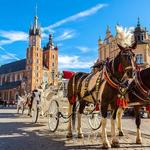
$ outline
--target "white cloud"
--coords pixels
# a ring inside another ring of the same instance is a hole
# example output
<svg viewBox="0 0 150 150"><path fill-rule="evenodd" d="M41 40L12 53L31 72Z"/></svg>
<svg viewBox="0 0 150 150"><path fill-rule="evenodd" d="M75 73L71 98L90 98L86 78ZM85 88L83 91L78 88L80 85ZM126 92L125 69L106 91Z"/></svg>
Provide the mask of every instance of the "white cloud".
<svg viewBox="0 0 150 150"><path fill-rule="evenodd" d="M52 29L58 27L66 23L78 20L78 19L90 16L96 13L101 9L106 6L108 5L106 4L97 4L97 5L91 8L84 11L82 11L76 14L61 20L56 22L56 23L53 24L46 27L43 27L42 30L42 38L48 38L48 33L45 32L47 31L52 33L56 32ZM0 46L13 43L19 41L27 41L28 39L28 33L21 31L8 31L0 30L0 35L1 39L0 42ZM69 39L75 36L75 33L72 31L65 31L63 34L56 38L56 41L60 41L64 40Z"/></svg>
<svg viewBox="0 0 150 150"><path fill-rule="evenodd" d="M28 39L28 34L24 32L20 31L8 31L0 30L0 37L4 39L0 40L0 45L10 44L17 41L27 41Z"/></svg>
<svg viewBox="0 0 150 150"><path fill-rule="evenodd" d="M85 53L90 51L90 48L83 46L77 46L76 48L80 50L81 52Z"/></svg>
<svg viewBox="0 0 150 150"><path fill-rule="evenodd" d="M54 39L56 41L62 41L73 38L75 35L75 31L73 30L65 30L62 34Z"/></svg>
<svg viewBox="0 0 150 150"><path fill-rule="evenodd" d="M59 69L89 69L92 65L94 63L94 59L92 62L92 60L90 61L88 60L82 61L79 56L73 56L63 55L59 55L58 62L59 60Z"/></svg>
<svg viewBox="0 0 150 150"><path fill-rule="evenodd" d="M57 45L58 47L62 47L63 45L63 43L58 43Z"/></svg>
<svg viewBox="0 0 150 150"><path fill-rule="evenodd" d="M17 57L16 54L11 53L6 51L4 48L0 47L0 48L5 54L0 56L0 60L2 61L5 60L11 60L14 59L12 60L16 59L14 60L19 60L21 59Z"/></svg>
<svg viewBox="0 0 150 150"><path fill-rule="evenodd" d="M71 16L57 22L47 27L44 27L42 28L44 32L46 30L51 31L53 27L54 28L55 28L60 26L64 24L69 22L76 21L78 19L93 15L94 14L96 13L101 9L106 6L108 5L106 4L97 4L97 5L87 10L83 11Z"/></svg>

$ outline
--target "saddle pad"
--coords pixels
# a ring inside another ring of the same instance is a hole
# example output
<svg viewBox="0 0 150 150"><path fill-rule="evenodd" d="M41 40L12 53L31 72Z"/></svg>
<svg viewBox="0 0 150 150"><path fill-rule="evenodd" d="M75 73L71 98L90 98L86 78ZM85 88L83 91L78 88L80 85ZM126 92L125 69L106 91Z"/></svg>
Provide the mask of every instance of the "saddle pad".
<svg viewBox="0 0 150 150"><path fill-rule="evenodd" d="M92 77L90 77L89 81L87 81L90 75L91 76L91 74L88 75L83 81L82 84L81 90L82 92L81 93L84 95L84 94L86 91L91 91L95 87L96 84L96 82L100 74L101 74L101 72L97 72L97 73L92 75ZM87 83L88 82L88 85L86 85ZM87 86L87 87L86 87Z"/></svg>

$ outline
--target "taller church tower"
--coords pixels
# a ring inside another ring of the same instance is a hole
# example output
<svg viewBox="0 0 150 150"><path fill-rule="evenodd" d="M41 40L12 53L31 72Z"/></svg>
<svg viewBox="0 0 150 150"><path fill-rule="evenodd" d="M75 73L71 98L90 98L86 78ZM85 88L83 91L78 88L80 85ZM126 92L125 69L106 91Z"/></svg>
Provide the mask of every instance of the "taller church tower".
<svg viewBox="0 0 150 150"><path fill-rule="evenodd" d="M41 46L41 29L39 25L38 24L38 18L36 15L34 18L34 22L33 26L30 27L29 32L29 47L27 48L26 59L27 57L26 61L27 79L28 81L27 86L28 92L30 92L39 86L42 82L42 78L43 74L42 75L43 63L43 54Z"/></svg>

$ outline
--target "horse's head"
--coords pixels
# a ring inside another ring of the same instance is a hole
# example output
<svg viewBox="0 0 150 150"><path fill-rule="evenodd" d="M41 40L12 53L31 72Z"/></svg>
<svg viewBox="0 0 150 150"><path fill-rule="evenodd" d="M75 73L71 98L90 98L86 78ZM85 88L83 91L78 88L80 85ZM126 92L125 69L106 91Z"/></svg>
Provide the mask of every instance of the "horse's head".
<svg viewBox="0 0 150 150"><path fill-rule="evenodd" d="M126 79L133 78L135 68L134 57L135 56L133 52L132 51L134 48L135 50L137 43L136 45L136 41L134 44L131 44L133 45L125 48L120 45L117 46L120 48L120 51L116 58L115 57L114 64L115 62L114 66L114 69L118 77L122 80Z"/></svg>

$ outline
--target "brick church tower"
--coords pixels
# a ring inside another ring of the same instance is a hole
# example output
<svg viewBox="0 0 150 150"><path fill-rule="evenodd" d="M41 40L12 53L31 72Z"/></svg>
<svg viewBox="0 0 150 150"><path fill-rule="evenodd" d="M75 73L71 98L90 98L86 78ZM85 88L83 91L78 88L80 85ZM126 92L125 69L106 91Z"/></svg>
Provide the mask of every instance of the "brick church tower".
<svg viewBox="0 0 150 150"><path fill-rule="evenodd" d="M29 47L27 49L26 58L26 62L27 80L27 87L28 91L31 91L38 87L42 82L43 72L43 51L41 47L41 30L38 24L38 18L36 15L34 18L34 25L30 27L29 32Z"/></svg>

